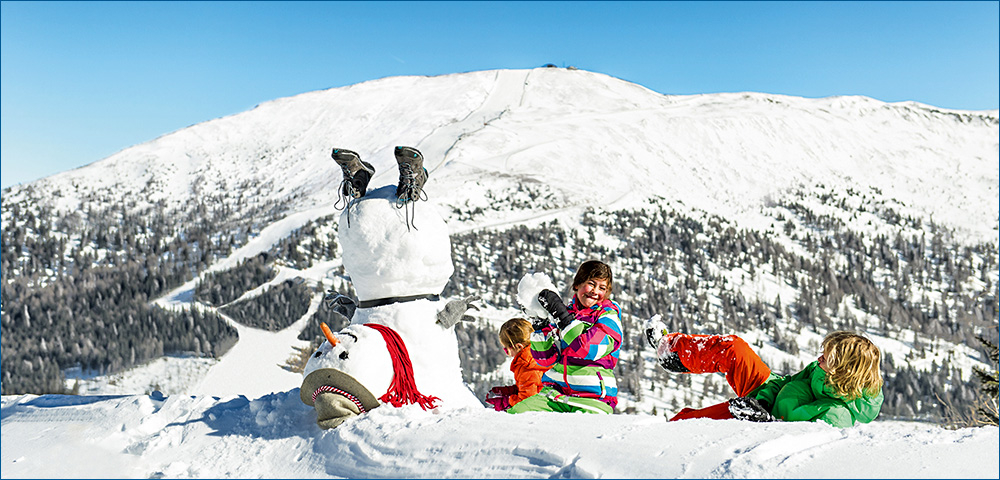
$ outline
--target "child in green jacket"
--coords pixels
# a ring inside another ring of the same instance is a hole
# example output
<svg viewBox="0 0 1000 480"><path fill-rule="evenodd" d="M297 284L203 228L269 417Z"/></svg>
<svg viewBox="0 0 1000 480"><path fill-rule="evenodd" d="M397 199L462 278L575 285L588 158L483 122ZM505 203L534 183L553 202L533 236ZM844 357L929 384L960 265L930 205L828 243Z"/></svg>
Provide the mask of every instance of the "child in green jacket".
<svg viewBox="0 0 1000 480"><path fill-rule="evenodd" d="M879 413L883 400L879 350L868 338L852 332L836 331L826 336L822 344L823 354L801 371L791 376L775 375L745 341L734 335L692 335L666 332L656 315L646 326L647 339L656 350L660 365L670 371L682 373L701 373L722 372L738 397L729 401L699 409L684 408L671 421L693 418L738 419L757 421L824 421L836 427L847 427L872 421Z"/></svg>

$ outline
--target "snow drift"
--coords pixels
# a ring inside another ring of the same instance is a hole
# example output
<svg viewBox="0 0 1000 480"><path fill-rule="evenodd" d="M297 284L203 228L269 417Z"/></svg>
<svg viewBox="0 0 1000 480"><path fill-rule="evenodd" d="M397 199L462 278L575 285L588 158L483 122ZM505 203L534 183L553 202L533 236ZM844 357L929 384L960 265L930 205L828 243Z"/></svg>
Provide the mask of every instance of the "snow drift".
<svg viewBox="0 0 1000 480"><path fill-rule="evenodd" d="M351 418L335 429L323 431L315 423L312 408L300 402L298 388L250 400L242 396L41 396L2 397L3 440L1 460L5 478L592 478L996 478L998 467L998 430L994 428L951 430L924 424L884 421L840 430L822 423L754 423L737 421L695 420L667 423L663 417L644 415L599 415L544 413L512 415L483 408L422 410L417 404L398 408L378 408L363 416Z"/></svg>

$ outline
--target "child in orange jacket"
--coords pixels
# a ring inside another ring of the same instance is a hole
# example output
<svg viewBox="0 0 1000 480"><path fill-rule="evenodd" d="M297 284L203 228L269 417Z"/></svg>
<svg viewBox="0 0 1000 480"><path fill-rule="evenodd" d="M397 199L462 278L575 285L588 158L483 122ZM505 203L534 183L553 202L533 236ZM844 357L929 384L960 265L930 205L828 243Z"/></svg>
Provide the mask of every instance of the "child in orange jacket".
<svg viewBox="0 0 1000 480"><path fill-rule="evenodd" d="M512 318L501 326L498 337L506 355L512 358L510 369L515 378L515 385L493 387L485 401L499 411L504 411L526 398L534 395L542 389L541 376L548 369L541 366L533 359L530 349L530 336L533 331L531 323L522 318Z"/></svg>

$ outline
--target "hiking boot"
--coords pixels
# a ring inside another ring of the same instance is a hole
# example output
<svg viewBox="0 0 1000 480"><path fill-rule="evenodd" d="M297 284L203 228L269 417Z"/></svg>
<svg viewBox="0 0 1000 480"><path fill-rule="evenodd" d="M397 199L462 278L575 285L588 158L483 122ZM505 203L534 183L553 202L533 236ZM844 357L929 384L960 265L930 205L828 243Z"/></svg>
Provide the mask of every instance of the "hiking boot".
<svg viewBox="0 0 1000 480"><path fill-rule="evenodd" d="M405 203L419 200L423 194L423 187L428 177L428 172L423 166L423 155L416 149L411 147L401 146L396 146L394 152L400 171L399 182L396 192L399 203Z"/></svg>
<svg viewBox="0 0 1000 480"><path fill-rule="evenodd" d="M374 167L370 164L361 160L359 155L355 152L345 149L333 148L331 157L340 165L344 177L341 187L341 192L342 198L357 199L363 196L366 192L367 186L375 171Z"/></svg>

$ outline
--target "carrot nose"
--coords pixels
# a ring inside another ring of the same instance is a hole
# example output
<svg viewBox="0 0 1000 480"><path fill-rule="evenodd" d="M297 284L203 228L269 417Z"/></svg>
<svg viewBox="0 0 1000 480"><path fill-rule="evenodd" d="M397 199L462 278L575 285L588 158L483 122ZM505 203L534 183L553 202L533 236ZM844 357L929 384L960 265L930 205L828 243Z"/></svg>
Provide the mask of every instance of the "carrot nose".
<svg viewBox="0 0 1000 480"><path fill-rule="evenodd" d="M322 330L324 335L331 345L332 346L336 346L339 342L325 322L321 322L320 326Z"/></svg>

